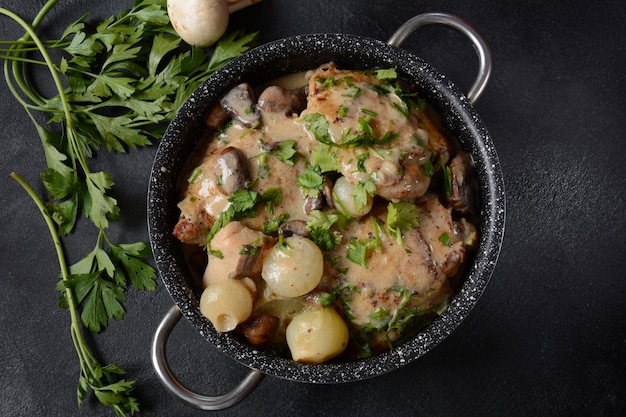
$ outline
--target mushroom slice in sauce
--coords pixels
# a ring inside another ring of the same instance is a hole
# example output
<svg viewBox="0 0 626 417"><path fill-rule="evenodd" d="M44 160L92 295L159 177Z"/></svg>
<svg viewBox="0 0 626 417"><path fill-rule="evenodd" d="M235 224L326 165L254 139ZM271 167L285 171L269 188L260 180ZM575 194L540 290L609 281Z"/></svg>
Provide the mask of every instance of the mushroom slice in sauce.
<svg viewBox="0 0 626 417"><path fill-rule="evenodd" d="M477 182L474 175L473 165L469 155L464 152L459 152L451 161L449 166L452 179L452 194L446 198L447 203L459 214L465 216L473 216L476 214L477 198Z"/></svg>
<svg viewBox="0 0 626 417"><path fill-rule="evenodd" d="M225 194L229 195L238 190L246 188L250 181L250 177L247 160L243 154L237 148L231 147L226 147L218 153L215 159L214 172L218 180L218 189Z"/></svg>
<svg viewBox="0 0 626 417"><path fill-rule="evenodd" d="M290 220L281 224L278 229L278 234L285 237L289 237L295 235L306 237L309 237L310 233L306 226L308 226L304 220Z"/></svg>
<svg viewBox="0 0 626 417"><path fill-rule="evenodd" d="M268 86L259 96L257 105L260 110L271 113L282 113L286 115L296 114L302 111L306 106L306 96L304 88L291 90L278 86Z"/></svg>
<svg viewBox="0 0 626 417"><path fill-rule="evenodd" d="M255 127L260 121L260 114L256 107L254 92L248 83L242 83L233 88L222 98L220 102L225 111L235 120L247 127Z"/></svg>

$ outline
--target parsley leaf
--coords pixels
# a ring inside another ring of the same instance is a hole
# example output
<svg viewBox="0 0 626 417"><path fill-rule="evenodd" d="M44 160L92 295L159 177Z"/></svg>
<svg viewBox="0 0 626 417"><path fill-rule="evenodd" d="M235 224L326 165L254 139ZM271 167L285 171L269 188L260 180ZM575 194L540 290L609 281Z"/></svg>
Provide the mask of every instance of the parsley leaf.
<svg viewBox="0 0 626 417"><path fill-rule="evenodd" d="M395 236L399 244L403 244L402 237L403 233L412 229L419 225L419 212L414 204L406 202L396 202L398 203L389 202L387 209L387 228L390 235Z"/></svg>
<svg viewBox="0 0 626 417"><path fill-rule="evenodd" d="M315 139L320 142L324 144L330 145L334 144L330 132L329 128L329 124L324 115L317 113L311 114L306 114L302 116L305 122L305 127L313 134Z"/></svg>
<svg viewBox="0 0 626 417"><path fill-rule="evenodd" d="M308 215L306 228L310 231L311 238L322 251L329 251L333 250L335 246L341 242L342 235L338 232L331 230L332 227L338 222L340 218L338 214L334 213L327 214L319 210L314 210Z"/></svg>
<svg viewBox="0 0 626 417"><path fill-rule="evenodd" d="M296 146L297 142L294 140L286 140L278 143L278 148L275 150L269 152L277 157L281 161L289 166L293 166L297 155L297 151Z"/></svg>
<svg viewBox="0 0 626 417"><path fill-rule="evenodd" d="M229 61L234 58L249 50L256 40L258 32L246 34L242 31L234 31L224 35L217 43L206 70L209 73L213 72L221 67Z"/></svg>
<svg viewBox="0 0 626 417"><path fill-rule="evenodd" d="M322 175L318 166L309 165L307 169L303 173L298 176L296 180L296 184L301 187L303 193L308 196L313 197L317 197L320 191L324 185L324 179Z"/></svg>
<svg viewBox="0 0 626 417"><path fill-rule="evenodd" d="M447 232L443 232L438 238L438 239L444 246L451 247L452 244L451 241L449 234Z"/></svg>
<svg viewBox="0 0 626 417"><path fill-rule="evenodd" d="M339 172L341 169L341 163L336 150L332 147L324 144L319 144L312 150L311 155L311 161L319 167L322 173L329 172Z"/></svg>
<svg viewBox="0 0 626 417"><path fill-rule="evenodd" d="M355 203L357 210L362 211L364 207L366 207L371 197L375 196L376 189L375 182L370 175L366 180L359 182L355 187L352 193Z"/></svg>
<svg viewBox="0 0 626 417"><path fill-rule="evenodd" d="M395 68L390 68L386 69L379 69L375 70L375 75L377 79L382 80L395 79L397 78L397 74Z"/></svg>
<svg viewBox="0 0 626 417"><path fill-rule="evenodd" d="M368 249L367 243L362 242L355 238L351 238L353 239L347 244L348 251L347 255L347 259L363 267L363 268L367 268L366 262L366 258Z"/></svg>

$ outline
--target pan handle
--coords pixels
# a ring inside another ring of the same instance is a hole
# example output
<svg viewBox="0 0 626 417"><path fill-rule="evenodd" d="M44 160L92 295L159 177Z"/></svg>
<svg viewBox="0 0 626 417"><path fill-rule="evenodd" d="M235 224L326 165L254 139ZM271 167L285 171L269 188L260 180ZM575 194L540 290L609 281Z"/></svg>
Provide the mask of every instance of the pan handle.
<svg viewBox="0 0 626 417"><path fill-rule="evenodd" d="M182 316L182 314L177 306L173 306L166 314L156 330L151 349L151 357L156 374L163 386L175 397L187 405L202 410L219 410L227 408L238 403L251 393L261 381L265 375L257 370L251 370L245 378L231 391L219 396L209 396L196 393L183 386L172 373L166 359L166 345L169 334Z"/></svg>
<svg viewBox="0 0 626 417"><path fill-rule="evenodd" d="M399 47L409 35L419 28L427 25L438 24L450 27L460 32L470 39L473 44L479 59L479 68L478 75L474 83L468 92L467 97L470 103L474 104L482 94L490 77L493 65L491 49L480 33L468 22L454 15L443 13L425 13L416 16L410 19L397 29L387 42L390 45Z"/></svg>

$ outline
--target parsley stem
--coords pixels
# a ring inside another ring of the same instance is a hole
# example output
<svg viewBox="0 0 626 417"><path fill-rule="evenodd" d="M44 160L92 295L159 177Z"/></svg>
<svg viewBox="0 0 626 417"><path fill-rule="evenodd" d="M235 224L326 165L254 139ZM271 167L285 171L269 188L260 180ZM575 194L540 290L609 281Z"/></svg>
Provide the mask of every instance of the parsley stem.
<svg viewBox="0 0 626 417"><path fill-rule="evenodd" d="M18 182L31 198L38 208L42 215L47 225L56 250L58 262L61 270L61 277L63 281L67 281L69 277L69 270L64 253L63 247L54 221L49 214L44 203L29 184L17 173L13 172L9 175ZM93 362L93 356L89 350L85 348L86 344L80 330L80 326L77 314L77 304L72 289L66 286L65 290L71 318L71 330L72 338L75 343L76 349L82 364L86 364L93 371L90 361L85 362L84 357L90 358Z"/></svg>
<svg viewBox="0 0 626 417"><path fill-rule="evenodd" d="M82 154L76 144L76 138L73 129L73 124L71 116L70 106L68 102L64 87L58 74L56 67L51 58L43 42L35 32L35 28L45 16L48 10L55 4L57 0L50 0L39 13L33 22L33 27L16 14L4 8L0 8L0 13L10 18L24 29L26 33L22 39L25 40L30 37L37 47L49 69L49 71L59 95L61 106L65 115L66 131L69 145L71 146L72 153L76 156L84 172L89 174L89 169ZM24 80L19 76L18 82ZM28 96L36 102L37 100L33 99L31 94ZM16 74L16 68L14 67L14 74ZM13 61L14 65L17 63Z"/></svg>
<svg viewBox="0 0 626 417"><path fill-rule="evenodd" d="M93 385L98 382L97 370L100 366L87 344L82 333L79 318L77 313L78 307L72 288L66 285L64 287L71 319L70 329L71 335L79 360L81 373L89 382L91 387L95 390L99 386ZM58 262L61 270L61 277L64 282L68 281L70 273L66 260L62 244L56 226L45 205L41 199L27 182L16 172L9 174L18 182L31 198L38 208L42 215L47 225L56 250Z"/></svg>

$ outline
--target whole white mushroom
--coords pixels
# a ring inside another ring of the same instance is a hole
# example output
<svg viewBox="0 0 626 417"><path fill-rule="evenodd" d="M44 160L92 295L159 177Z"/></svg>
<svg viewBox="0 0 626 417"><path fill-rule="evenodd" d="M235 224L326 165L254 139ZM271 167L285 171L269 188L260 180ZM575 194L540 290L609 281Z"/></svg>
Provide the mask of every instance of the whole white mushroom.
<svg viewBox="0 0 626 417"><path fill-rule="evenodd" d="M182 39L189 44L201 47L207 47L212 45L223 35L227 28L229 20L229 9L227 0L167 0L167 9L170 20L173 27Z"/></svg>

